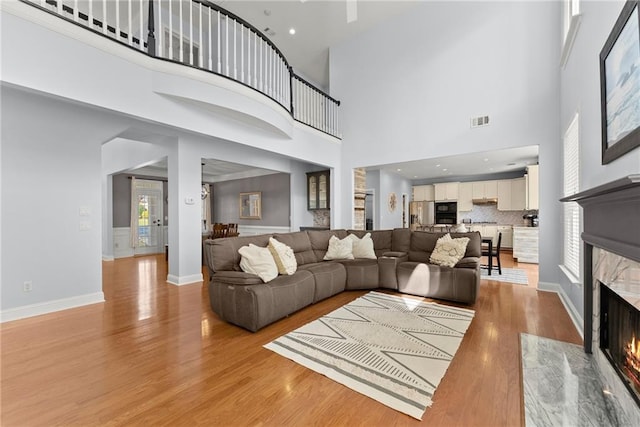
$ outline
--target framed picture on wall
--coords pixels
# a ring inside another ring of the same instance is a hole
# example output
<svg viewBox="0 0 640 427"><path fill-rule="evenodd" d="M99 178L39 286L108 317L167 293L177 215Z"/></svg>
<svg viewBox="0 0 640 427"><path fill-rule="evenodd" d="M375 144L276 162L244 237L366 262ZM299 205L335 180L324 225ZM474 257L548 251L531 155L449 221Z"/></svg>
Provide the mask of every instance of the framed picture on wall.
<svg viewBox="0 0 640 427"><path fill-rule="evenodd" d="M600 54L601 121L602 133L602 164L607 164L636 148L640 146L640 15L638 10L639 0L627 0Z"/></svg>
<svg viewBox="0 0 640 427"><path fill-rule="evenodd" d="M261 219L261 192L246 192L244 193L240 193L239 200L239 215L240 219Z"/></svg>

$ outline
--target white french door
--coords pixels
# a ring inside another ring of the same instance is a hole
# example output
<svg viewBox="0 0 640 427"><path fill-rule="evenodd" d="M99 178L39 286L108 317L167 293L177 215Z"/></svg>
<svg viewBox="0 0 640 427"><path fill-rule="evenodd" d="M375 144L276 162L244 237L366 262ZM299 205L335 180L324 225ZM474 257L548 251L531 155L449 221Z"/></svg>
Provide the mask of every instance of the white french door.
<svg viewBox="0 0 640 427"><path fill-rule="evenodd" d="M148 181L138 180L137 184L135 201L137 201L137 223L138 237L137 244L134 250L134 255L140 255L160 253L164 252L163 211L163 193L162 182L156 181Z"/></svg>

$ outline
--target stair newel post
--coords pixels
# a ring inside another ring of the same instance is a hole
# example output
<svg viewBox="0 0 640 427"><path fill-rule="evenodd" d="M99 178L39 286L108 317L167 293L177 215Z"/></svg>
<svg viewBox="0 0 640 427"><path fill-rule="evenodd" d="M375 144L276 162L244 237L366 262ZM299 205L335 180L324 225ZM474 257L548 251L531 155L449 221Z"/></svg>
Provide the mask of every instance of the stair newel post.
<svg viewBox="0 0 640 427"><path fill-rule="evenodd" d="M148 53L151 57L156 55L156 44L154 31L155 31L154 3L154 0L149 0L148 17L148 34L147 39Z"/></svg>

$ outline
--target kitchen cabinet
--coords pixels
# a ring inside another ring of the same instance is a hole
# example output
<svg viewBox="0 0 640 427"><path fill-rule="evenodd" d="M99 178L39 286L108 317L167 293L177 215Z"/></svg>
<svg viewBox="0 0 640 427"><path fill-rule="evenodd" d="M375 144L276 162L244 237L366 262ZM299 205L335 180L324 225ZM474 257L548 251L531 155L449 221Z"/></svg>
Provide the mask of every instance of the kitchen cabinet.
<svg viewBox="0 0 640 427"><path fill-rule="evenodd" d="M506 180L497 181L498 199L497 209L501 211L525 210L526 192L526 187L525 178L516 178L518 179Z"/></svg>
<svg viewBox="0 0 640 427"><path fill-rule="evenodd" d="M472 211L473 207L473 201L472 191L473 183L469 182L459 183L458 200L458 204L457 206L459 211L465 212Z"/></svg>
<svg viewBox="0 0 640 427"><path fill-rule="evenodd" d="M459 187L459 182L450 182L448 183L444 183L434 184L435 200L438 201L457 201L458 197Z"/></svg>
<svg viewBox="0 0 640 427"><path fill-rule="evenodd" d="M532 165L527 167L526 182L526 209L531 210L535 210L539 209L539 165Z"/></svg>
<svg viewBox="0 0 640 427"><path fill-rule="evenodd" d="M513 256L518 262L533 263L538 263L538 244L539 242L538 227L513 227Z"/></svg>
<svg viewBox="0 0 640 427"><path fill-rule="evenodd" d="M308 195L307 202L307 209L310 210L330 209L329 197L330 191L330 173L329 169L324 171L314 172L307 173L307 191Z"/></svg>
<svg viewBox="0 0 640 427"><path fill-rule="evenodd" d="M498 197L498 193L497 186L498 181L483 181L473 182L472 185L473 190L472 197L474 199L494 199Z"/></svg>
<svg viewBox="0 0 640 427"><path fill-rule="evenodd" d="M501 248L512 248L513 246L513 227L511 226L498 226L497 228L497 232L502 233Z"/></svg>
<svg viewBox="0 0 640 427"><path fill-rule="evenodd" d="M419 186L412 186L412 201L435 201L434 189L434 185L421 185Z"/></svg>

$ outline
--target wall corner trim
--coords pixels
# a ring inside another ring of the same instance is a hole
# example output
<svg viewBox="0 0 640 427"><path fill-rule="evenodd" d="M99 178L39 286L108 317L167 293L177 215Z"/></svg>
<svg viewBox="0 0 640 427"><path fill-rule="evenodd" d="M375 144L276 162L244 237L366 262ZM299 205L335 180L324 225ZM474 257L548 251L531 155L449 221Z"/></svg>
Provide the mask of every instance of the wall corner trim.
<svg viewBox="0 0 640 427"><path fill-rule="evenodd" d="M583 328L584 321L575 307L563 289L559 284L546 282L538 282L538 291L553 292L557 293L561 301L574 324L580 336L584 339L584 335Z"/></svg>
<svg viewBox="0 0 640 427"><path fill-rule="evenodd" d="M0 323L10 321L36 316L92 304L101 303L105 301L103 292L97 292L95 293L82 295L39 303L17 307L0 311Z"/></svg>

